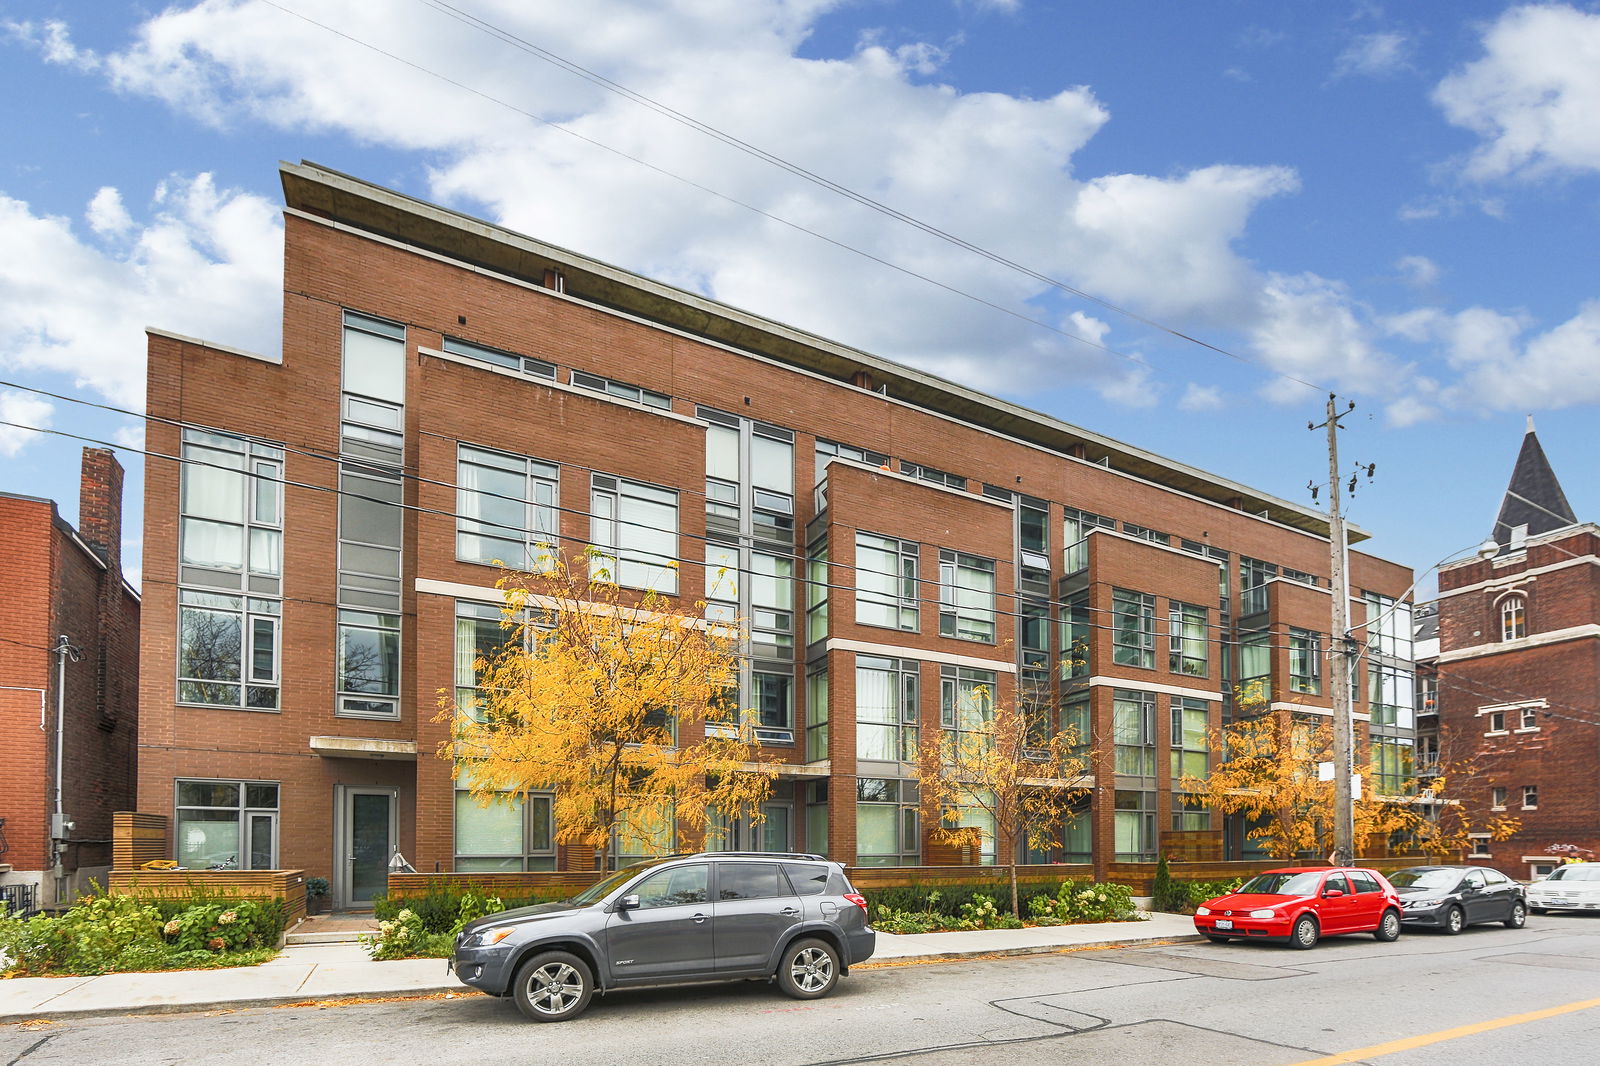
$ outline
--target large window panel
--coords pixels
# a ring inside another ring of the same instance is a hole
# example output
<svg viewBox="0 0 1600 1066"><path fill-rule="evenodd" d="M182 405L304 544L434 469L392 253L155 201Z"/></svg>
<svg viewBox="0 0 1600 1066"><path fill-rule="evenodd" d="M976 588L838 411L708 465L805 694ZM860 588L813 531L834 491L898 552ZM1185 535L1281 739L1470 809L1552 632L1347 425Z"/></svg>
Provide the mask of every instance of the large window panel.
<svg viewBox="0 0 1600 1066"><path fill-rule="evenodd" d="M397 718L399 714L398 699L400 681L399 660L399 616L341 609L339 613L338 640L338 685L341 715L375 718Z"/></svg>
<svg viewBox="0 0 1600 1066"><path fill-rule="evenodd" d="M591 539L597 551L591 558L591 574L627 587L647 589L674 596L677 592L678 498L674 491L647 484L599 474L592 476Z"/></svg>
<svg viewBox="0 0 1600 1066"><path fill-rule="evenodd" d="M1113 589L1113 661L1119 665L1153 669L1155 665L1155 612L1153 596L1122 589Z"/></svg>
<svg viewBox="0 0 1600 1066"><path fill-rule="evenodd" d="M858 531L855 544L856 588L856 620L859 624L879 626L915 632L919 624L919 612L917 578L917 544Z"/></svg>
<svg viewBox="0 0 1600 1066"><path fill-rule="evenodd" d="M940 553L941 600L940 605L940 632L942 636L991 643L996 640L995 587L995 564L992 560L943 549Z"/></svg>

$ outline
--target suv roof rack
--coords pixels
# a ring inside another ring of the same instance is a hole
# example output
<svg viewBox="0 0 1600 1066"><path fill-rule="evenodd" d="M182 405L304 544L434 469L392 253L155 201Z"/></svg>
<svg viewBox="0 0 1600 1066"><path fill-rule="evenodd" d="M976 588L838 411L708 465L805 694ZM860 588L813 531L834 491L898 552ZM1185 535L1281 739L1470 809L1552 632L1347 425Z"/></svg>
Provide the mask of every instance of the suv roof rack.
<svg viewBox="0 0 1600 1066"><path fill-rule="evenodd" d="M713 857L726 857L803 860L816 861L828 861L825 856L813 853L749 851L705 851L697 854Z"/></svg>

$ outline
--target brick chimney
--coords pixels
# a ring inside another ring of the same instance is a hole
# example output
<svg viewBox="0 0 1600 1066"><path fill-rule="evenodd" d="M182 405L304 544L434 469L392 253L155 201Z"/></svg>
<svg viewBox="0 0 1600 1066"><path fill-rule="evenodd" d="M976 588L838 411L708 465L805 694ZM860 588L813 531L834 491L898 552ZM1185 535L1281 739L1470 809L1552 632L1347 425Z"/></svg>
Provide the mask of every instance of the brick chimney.
<svg viewBox="0 0 1600 1066"><path fill-rule="evenodd" d="M114 575L121 576L120 552L122 513L123 469L110 449L84 448L82 462L78 529L81 537L107 564Z"/></svg>

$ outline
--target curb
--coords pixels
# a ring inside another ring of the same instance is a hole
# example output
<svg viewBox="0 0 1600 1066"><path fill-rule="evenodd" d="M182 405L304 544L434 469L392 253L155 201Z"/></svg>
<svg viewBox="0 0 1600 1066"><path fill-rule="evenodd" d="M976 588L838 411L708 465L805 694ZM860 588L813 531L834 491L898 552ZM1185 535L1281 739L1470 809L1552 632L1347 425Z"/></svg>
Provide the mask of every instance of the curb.
<svg viewBox="0 0 1600 1066"><path fill-rule="evenodd" d="M1061 954L1079 951L1120 947L1140 947L1157 945L1202 942L1204 938L1198 934L1190 935L1170 935L1112 939L1072 944L1056 944L982 950L944 952L876 958L852 966L850 970L866 970L930 962Z"/></svg>
<svg viewBox="0 0 1600 1066"><path fill-rule="evenodd" d="M0 1025L44 1021L63 1021L95 1018L177 1014L243 1010L258 1007L276 1007L299 1004L309 1007L325 1003L356 1000L402 1000L455 992L465 998L483 994L460 983L400 990L338 992L312 997L304 995L273 995L242 999L221 999L213 1001L189 1003L172 1003L46 1011L0 1015Z"/></svg>

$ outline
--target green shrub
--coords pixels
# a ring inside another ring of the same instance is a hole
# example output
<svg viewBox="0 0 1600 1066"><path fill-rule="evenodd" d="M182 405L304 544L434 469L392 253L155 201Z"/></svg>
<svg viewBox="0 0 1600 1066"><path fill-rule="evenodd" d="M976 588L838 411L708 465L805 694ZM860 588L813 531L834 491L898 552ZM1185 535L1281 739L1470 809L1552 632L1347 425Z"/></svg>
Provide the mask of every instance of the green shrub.
<svg viewBox="0 0 1600 1066"><path fill-rule="evenodd" d="M1242 876L1231 879L1223 880L1178 882L1178 884L1185 890L1189 909L1199 906L1208 900L1236 892L1246 879Z"/></svg>
<svg viewBox="0 0 1600 1066"><path fill-rule="evenodd" d="M86 974L256 964L274 956L287 913L282 900L231 900L193 894L182 899L154 901L127 895L100 895L84 898L59 917L0 918L0 973L25 976L58 973Z"/></svg>
<svg viewBox="0 0 1600 1066"><path fill-rule="evenodd" d="M1188 888L1172 879L1169 863L1166 855L1162 854L1159 858L1152 888L1152 910L1171 913L1183 913L1192 909Z"/></svg>
<svg viewBox="0 0 1600 1066"><path fill-rule="evenodd" d="M373 959L381 961L415 957L447 957L452 953L455 935L470 921L508 909L499 898L478 896L468 890L455 900L455 911L446 923L444 909L447 893L429 894L427 918L421 909L401 907L391 917L381 918L377 934L360 938ZM445 924L443 929L436 927L440 923Z"/></svg>
<svg viewBox="0 0 1600 1066"><path fill-rule="evenodd" d="M1062 884L1054 896L1036 895L1029 899L1028 910L1038 924L1069 924L1135 920L1141 917L1133 906L1131 890L1127 886L1105 883L1091 883L1080 885L1067 881Z"/></svg>
<svg viewBox="0 0 1600 1066"><path fill-rule="evenodd" d="M426 894L411 896L380 895L374 899L374 917L381 921L394 921L401 910L409 910L421 920L429 933L452 933L458 929L464 899L485 900L472 885L445 880L430 885ZM489 897L495 906L474 917L501 910L562 900L573 894L571 889L559 886L552 887L513 897Z"/></svg>

